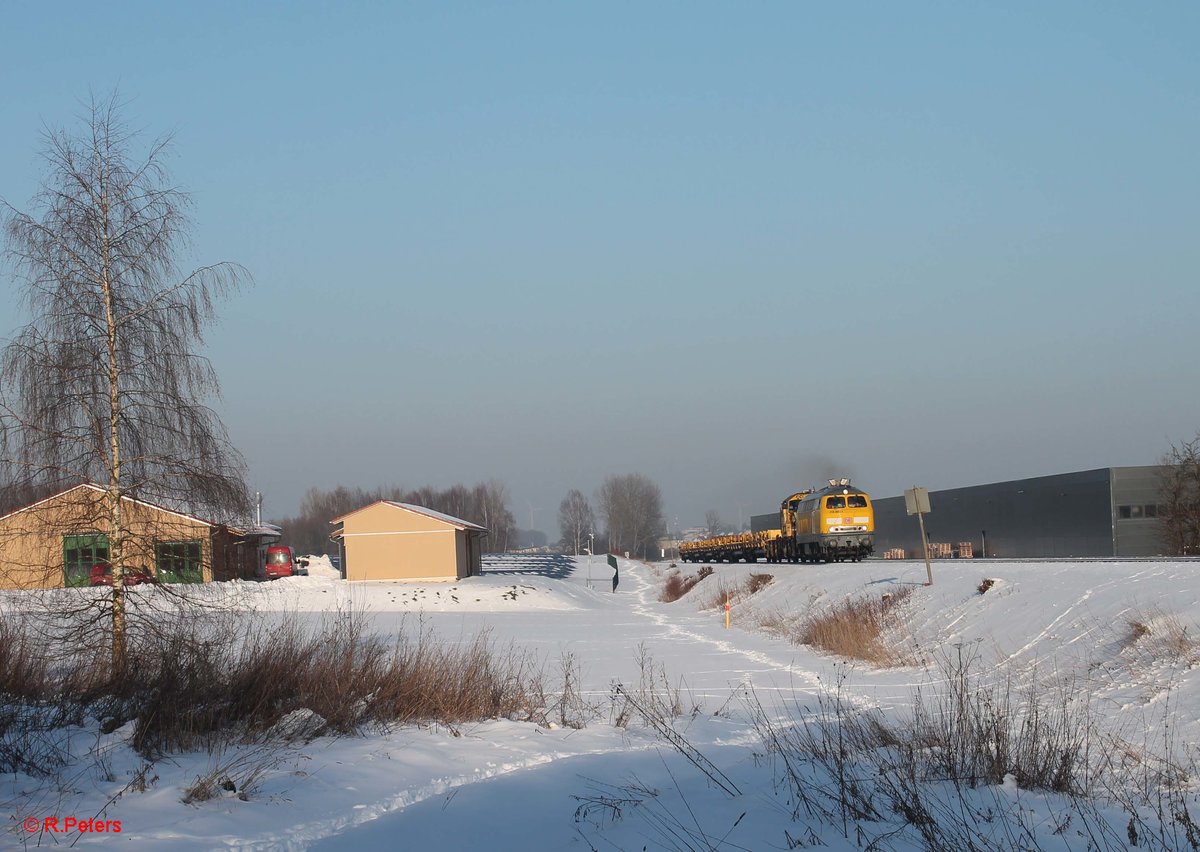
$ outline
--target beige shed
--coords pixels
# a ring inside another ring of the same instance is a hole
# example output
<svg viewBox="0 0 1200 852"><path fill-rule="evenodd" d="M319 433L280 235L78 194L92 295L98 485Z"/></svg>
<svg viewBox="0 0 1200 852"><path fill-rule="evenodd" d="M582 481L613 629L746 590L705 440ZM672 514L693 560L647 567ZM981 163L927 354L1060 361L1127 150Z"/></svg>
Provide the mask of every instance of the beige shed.
<svg viewBox="0 0 1200 852"><path fill-rule="evenodd" d="M470 522L415 505L382 500L331 520L334 528L331 538L340 543L343 575L348 580L394 580L451 581L481 572L482 539L487 535L487 529Z"/></svg>
<svg viewBox="0 0 1200 852"><path fill-rule="evenodd" d="M30 589L88 585L93 564L109 561L108 522L104 488L88 482L66 490L0 517L0 589ZM152 573L159 582L185 583L237 578L243 561L252 566L256 551L253 542L246 541L245 532L154 504L124 496L121 501L126 533L126 565Z"/></svg>

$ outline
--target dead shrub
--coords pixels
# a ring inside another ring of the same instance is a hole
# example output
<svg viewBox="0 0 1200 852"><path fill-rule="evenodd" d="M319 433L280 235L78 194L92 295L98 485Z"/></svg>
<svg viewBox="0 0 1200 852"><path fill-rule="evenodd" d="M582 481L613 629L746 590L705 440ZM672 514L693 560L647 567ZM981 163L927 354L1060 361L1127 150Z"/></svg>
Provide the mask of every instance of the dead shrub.
<svg viewBox="0 0 1200 852"><path fill-rule="evenodd" d="M781 724L778 711L767 711L751 697L750 707L758 730L795 803L795 815L804 815L805 822L836 826L843 836L866 848L973 849L1013 848L1013 827L1021 825L1019 809L983 808L971 791L982 786L1016 785L1017 789L1046 790L1079 797L1091 790L1097 765L1103 766L1102 749L1088 750L1097 736L1086 702L1076 699L1076 684L1063 683L1049 689L1035 681L1017 691L1008 672L988 673L975 651L960 647L939 659L936 683L917 693L912 718L893 720L876 707L865 707L843 693L844 673L816 694L816 708L794 705ZM1117 842L1088 848L1124 848ZM1045 848L1035 842L1018 848Z"/></svg>
<svg viewBox="0 0 1200 852"><path fill-rule="evenodd" d="M727 600L732 604L743 602L773 581L773 575L767 574L752 574L741 583L737 585L729 585L723 582L713 594L706 598L699 608L703 610L722 609Z"/></svg>
<svg viewBox="0 0 1200 852"><path fill-rule="evenodd" d="M1004 672L1000 677L984 678L977 648L958 645L953 653L937 655L937 665L942 681L938 689L917 692L910 737L928 749L928 759L944 777L975 784L1000 784L1011 774L1021 789L1038 789L1074 795L1086 794L1091 782L1087 758L1088 744L1094 735L1087 703L1076 699L1080 692L1071 680L1046 685L1033 676L1019 692Z"/></svg>
<svg viewBox="0 0 1200 852"><path fill-rule="evenodd" d="M23 628L14 614L5 611L0 613L0 696L29 698L45 696L49 690L49 665L45 654L39 652L37 645Z"/></svg>
<svg viewBox="0 0 1200 852"><path fill-rule="evenodd" d="M614 685L610 698L610 714L613 724L624 729L637 719L653 727L659 728L669 719L682 715L684 711L684 686L682 681L672 684L664 665L656 663L645 643L639 643L637 650L638 665L640 673L638 683L632 687L619 682ZM699 705L692 703L692 714L699 712Z"/></svg>
<svg viewBox="0 0 1200 852"><path fill-rule="evenodd" d="M678 573L673 573L669 576L659 597L659 601L670 603L678 600L688 593L700 582L712 574L713 570L711 566L703 566L695 576L685 576Z"/></svg>
<svg viewBox="0 0 1200 852"><path fill-rule="evenodd" d="M0 773L23 772L33 776L50 775L67 762L69 754L69 737L62 732L65 726L82 722L81 708L65 698L67 694L57 681L43 646L25 630L17 615L8 611L0 611Z"/></svg>
<svg viewBox="0 0 1200 852"><path fill-rule="evenodd" d="M748 595L753 595L760 591L773 582L773 575L762 573L757 574L751 574L747 581L746 587Z"/></svg>
<svg viewBox="0 0 1200 852"><path fill-rule="evenodd" d="M360 612L339 612L310 623L298 618L282 618L278 623L226 613L211 619L182 618L152 633L130 636L129 655L135 663L114 674L102 649L94 649L48 669L49 652L43 645L18 645L27 661L9 665L13 686L21 686L20 703L7 702L0 713L0 764L19 766L32 760L49 760L29 735L54 728L69 711L79 716L84 709L102 719L102 729L110 731L134 719L132 745L144 756L216 746L231 739L312 737L324 732L352 735L368 724L418 721L451 724L496 718L544 721L546 703L541 673L524 654L494 649L486 632L464 646L443 644L431 633L389 639L371 632L369 620ZM300 731L293 725L274 728L284 718L301 712L307 720ZM4 723L8 713L24 721L20 731ZM40 707L59 710L54 720L37 714ZM0 649L0 677L4 677L4 651Z"/></svg>
<svg viewBox="0 0 1200 852"><path fill-rule="evenodd" d="M1130 620L1127 624L1128 631L1124 643L1127 646L1135 644L1147 636L1151 634L1151 629L1145 621L1137 620Z"/></svg>
<svg viewBox="0 0 1200 852"><path fill-rule="evenodd" d="M984 595L994 586L996 581L990 577L982 579L977 588L978 595Z"/></svg>
<svg viewBox="0 0 1200 852"><path fill-rule="evenodd" d="M798 637L799 623L795 617L778 610L767 611L757 614L756 625L770 635L788 640L794 643L799 643Z"/></svg>
<svg viewBox="0 0 1200 852"><path fill-rule="evenodd" d="M884 594L880 599L864 598L848 599L833 608L809 617L801 625L795 635L795 641L841 656L862 660L878 666L902 665L907 660L884 641L885 632L900 624L898 608L911 596L912 587L899 587L896 591Z"/></svg>
<svg viewBox="0 0 1200 852"><path fill-rule="evenodd" d="M247 802L257 791L263 779L287 758L286 750L270 743L257 743L246 749L233 749L228 755L222 747L211 756L208 771L197 778L185 791L181 801L185 804L194 804L219 798L234 797Z"/></svg>
<svg viewBox="0 0 1200 852"><path fill-rule="evenodd" d="M1125 632L1119 641L1121 651L1127 654L1136 653L1157 661L1182 662L1192 662L1200 659L1200 645L1176 614L1165 612L1159 608L1155 607L1127 618Z"/></svg>

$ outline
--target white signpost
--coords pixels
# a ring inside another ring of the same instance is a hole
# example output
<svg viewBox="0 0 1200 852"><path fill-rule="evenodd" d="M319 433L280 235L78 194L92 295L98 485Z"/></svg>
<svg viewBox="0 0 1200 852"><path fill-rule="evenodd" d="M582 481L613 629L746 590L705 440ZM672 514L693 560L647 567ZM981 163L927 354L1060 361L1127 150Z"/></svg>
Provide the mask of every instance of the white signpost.
<svg viewBox="0 0 1200 852"><path fill-rule="evenodd" d="M914 486L904 492L906 510L909 516L916 514L919 520L920 532L927 572L927 585L932 585L933 581L927 540L923 520L923 515L930 512L930 506L928 492L926 488Z"/></svg>

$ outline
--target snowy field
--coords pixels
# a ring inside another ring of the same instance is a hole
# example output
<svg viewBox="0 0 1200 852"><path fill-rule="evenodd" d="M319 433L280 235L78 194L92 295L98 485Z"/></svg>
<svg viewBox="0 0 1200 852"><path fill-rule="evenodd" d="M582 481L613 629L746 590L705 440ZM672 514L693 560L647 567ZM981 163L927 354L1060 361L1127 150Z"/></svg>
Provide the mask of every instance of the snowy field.
<svg viewBox="0 0 1200 852"><path fill-rule="evenodd" d="M485 559L485 575L444 584L344 583L323 559L313 561L310 575L266 583L220 583L211 591L242 610L301 620L351 608L366 611L378 633L432 631L445 642L468 643L485 630L496 647L529 650L544 666L548 691L561 690L567 673L578 680L577 707L588 707L585 727L496 721L460 727L412 726L272 748L170 756L147 766L128 744L130 724L104 736L96 725L70 732L75 762L53 783L20 774L0 778L0 794L11 820L0 846L124 843L147 849L418 849L564 850L863 848L924 849L918 831L889 834L892 817L831 825L808 817L784 783L753 722L757 713L779 723L837 694L849 706L879 709L887 719L911 714L915 695L935 693L945 673L937 658L967 656L1020 688L1037 680L1085 698L1090 717L1120 741L1165 753L1194 770L1200 727L1196 634L1200 616L1200 562L936 562L933 587L924 587L924 563L878 561L828 566L723 565L676 603L657 600L670 568L620 560L620 587L611 592L611 568L582 556ZM910 664L880 671L771 636L754 626L765 617L784 622L858 596L878 597L911 588L889 640L910 655ZM1063 797L1022 790L1012 780L970 793L975 802L1021 814L1017 823L997 821L996 848L1121 848L1128 817L1114 805L1097 813L1119 832L1105 845ZM181 792L198 777L228 763L245 766L261 765L252 795L183 805ZM671 720L676 746L644 721L621 726L618 684L637 696L653 690L679 711ZM29 817L120 820L120 834L26 834L21 828ZM740 586L751 573L772 573L772 583L733 604L727 630L718 591ZM20 605L19 593L5 593L6 606ZM680 564L678 571L693 575L700 566Z"/></svg>

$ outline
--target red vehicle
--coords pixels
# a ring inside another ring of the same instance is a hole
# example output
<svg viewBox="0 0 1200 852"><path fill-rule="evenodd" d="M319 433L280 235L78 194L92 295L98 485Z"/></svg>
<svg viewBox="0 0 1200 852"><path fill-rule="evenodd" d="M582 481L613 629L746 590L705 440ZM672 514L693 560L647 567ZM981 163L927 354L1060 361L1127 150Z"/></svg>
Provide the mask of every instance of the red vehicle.
<svg viewBox="0 0 1200 852"><path fill-rule="evenodd" d="M90 586L113 586L113 566L107 562L98 562L92 566L90 573ZM123 571L123 585L130 586L154 582L154 577L144 569L128 567Z"/></svg>
<svg viewBox="0 0 1200 852"><path fill-rule="evenodd" d="M289 577L299 573L294 566L302 566L307 564L298 558L290 546L272 545L267 548L265 563L265 575L267 579L277 579L283 577Z"/></svg>

